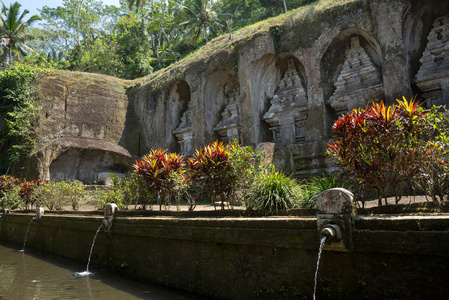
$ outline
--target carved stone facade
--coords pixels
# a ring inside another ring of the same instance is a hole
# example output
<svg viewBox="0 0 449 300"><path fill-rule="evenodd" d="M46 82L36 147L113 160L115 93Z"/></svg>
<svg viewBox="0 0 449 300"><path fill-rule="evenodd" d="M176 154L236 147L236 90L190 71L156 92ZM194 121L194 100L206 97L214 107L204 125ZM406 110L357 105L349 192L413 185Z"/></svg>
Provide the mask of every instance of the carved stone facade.
<svg viewBox="0 0 449 300"><path fill-rule="evenodd" d="M232 92L229 95L229 102L226 106L223 112L221 113L222 117L221 121L215 126L214 130L221 136L223 141L232 141L235 139L240 141L240 135L239 131L240 129L240 119L238 99L237 98L236 93Z"/></svg>
<svg viewBox="0 0 449 300"><path fill-rule="evenodd" d="M416 76L416 83L423 93L423 97L427 100L427 106L438 105L444 105L449 106L449 15L438 18L434 21L432 29L427 37L428 43L420 61L422 64Z"/></svg>
<svg viewBox="0 0 449 300"><path fill-rule="evenodd" d="M375 100L383 99L384 89L381 77L380 70L375 66L367 53L360 44L360 40L358 36L351 37L351 47L347 53L343 68L335 84L336 89L327 103L335 110L337 117L357 107L363 107Z"/></svg>
<svg viewBox="0 0 449 300"><path fill-rule="evenodd" d="M283 78L280 82L277 91L271 101L271 108L264 114L263 119L270 124L270 129L273 134L273 142L287 144L305 142L306 122L309 110L307 96L306 92L302 84L301 79L295 67L293 58L288 63L288 68Z"/></svg>
<svg viewBox="0 0 449 300"><path fill-rule="evenodd" d="M276 44L270 29L273 23L261 23L256 34L236 34L227 38L219 37L187 59L142 79L127 81L111 77L74 72L54 71L41 81L40 89L43 107L39 128L39 139L36 149L41 177L49 177L52 169L56 172L87 166L92 167L90 163L70 164L73 159L96 161L102 160L102 165L88 172L121 171L133 154L144 155L150 148L162 148L172 152L181 152L187 156L193 155L195 150L219 138L226 140L237 138L241 144L255 146L261 143L274 141L272 161L276 167L299 178L304 178L334 171L336 167L335 162L326 155L327 144L332 136L331 128L337 115L382 99L388 104L403 96L410 100L418 86L430 104L449 104L449 0L406 0L396 1L374 0L342 0L312 11L312 15L293 11L281 16L283 32ZM80 156L53 151L53 141L57 139L56 149L62 146L65 137L76 138ZM109 141L129 151L129 155L112 147ZM93 148L85 140L103 141ZM122 159L118 169L115 153ZM96 155L86 154L92 148Z"/></svg>
<svg viewBox="0 0 449 300"><path fill-rule="evenodd" d="M178 138L178 142L180 146L180 153L189 156L193 156L193 134L191 118L191 111L190 106L184 113L181 118L181 122L179 126L172 133Z"/></svg>

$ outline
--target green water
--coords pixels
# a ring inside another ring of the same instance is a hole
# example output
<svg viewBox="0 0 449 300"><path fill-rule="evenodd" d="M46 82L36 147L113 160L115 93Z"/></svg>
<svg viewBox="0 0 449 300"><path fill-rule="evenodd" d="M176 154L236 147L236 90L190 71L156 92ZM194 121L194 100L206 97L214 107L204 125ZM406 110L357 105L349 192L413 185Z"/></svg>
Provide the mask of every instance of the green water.
<svg viewBox="0 0 449 300"><path fill-rule="evenodd" d="M155 285L148 285L130 281L104 271L94 271L94 276L77 278L73 274L84 270L86 266L64 259L60 259L28 249L24 252L16 252L22 247L15 245L0 244L0 299L23 300L32 299L41 300L54 299L117 299L123 300L134 299L200 299L200 297Z"/></svg>

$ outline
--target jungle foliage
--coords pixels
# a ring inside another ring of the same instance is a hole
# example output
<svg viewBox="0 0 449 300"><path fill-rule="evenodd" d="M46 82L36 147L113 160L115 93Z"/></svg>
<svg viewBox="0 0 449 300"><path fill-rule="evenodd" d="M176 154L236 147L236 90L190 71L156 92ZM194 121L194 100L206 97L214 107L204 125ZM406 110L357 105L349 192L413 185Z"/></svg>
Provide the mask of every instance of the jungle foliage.
<svg viewBox="0 0 449 300"><path fill-rule="evenodd" d="M25 22L28 12L25 8L22 12L19 2L9 8L4 7L2 19L15 19L15 26L21 30L14 31L17 36L12 36L7 21L0 24L1 43L3 56L0 57L4 68L18 62L60 69L98 73L129 79L139 78L172 64L209 42L212 38L235 31L249 25L283 13L287 10L291 10L317 1L315 0L249 0L245 1L225 0L212 1L204 0L137 1L133 0L122 1L120 7L105 5L100 0L63 0L62 5L57 7L43 6L39 11L39 15L33 15ZM38 27L30 26L41 18Z"/></svg>

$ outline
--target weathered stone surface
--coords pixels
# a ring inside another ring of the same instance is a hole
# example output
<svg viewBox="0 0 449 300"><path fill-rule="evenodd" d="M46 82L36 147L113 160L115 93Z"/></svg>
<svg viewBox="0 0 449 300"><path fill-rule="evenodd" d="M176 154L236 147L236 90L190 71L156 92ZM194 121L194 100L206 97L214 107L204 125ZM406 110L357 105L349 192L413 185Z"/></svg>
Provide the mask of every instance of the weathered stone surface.
<svg viewBox="0 0 449 300"><path fill-rule="evenodd" d="M427 38L428 42L425 50L420 60L421 66L416 76L416 81L418 86L423 92L423 96L427 98L427 104L429 107L433 105L449 105L449 15L437 18L433 23L433 26Z"/></svg>
<svg viewBox="0 0 449 300"><path fill-rule="evenodd" d="M273 159L275 150L275 143L267 142L263 142L265 143L260 143L255 147L254 152L257 156L261 151L261 164L265 165L266 166L273 163Z"/></svg>
<svg viewBox="0 0 449 300"><path fill-rule="evenodd" d="M329 101L330 106L335 110L338 116L348 112L355 108L363 107L370 102L375 102L383 98L384 90L379 70L375 67L366 51L361 47L359 37L355 36L351 38L351 46L346 55L346 59L343 65L343 68L335 84L336 89Z"/></svg>
<svg viewBox="0 0 449 300"><path fill-rule="evenodd" d="M119 211L109 234L102 231L97 236L91 262L92 269L108 268L116 271L125 260L128 265L127 275L136 279L151 281L221 299L261 299L254 292L274 291L266 293L266 299L285 298L288 290L292 291L288 298L296 299L300 293L311 298L319 244L315 218L167 218L163 217L145 218L121 217ZM444 242L449 236L447 228L430 227L426 229L414 227L407 230L396 230L403 225L416 220L405 217L403 221L397 220L387 222L379 229L376 223L370 227L370 220L363 220L363 229L357 229L357 220L353 234L354 251L350 253L324 251L321 258L317 290L319 298L346 299L382 299L386 298L403 299L445 299L449 292L447 265L449 253L449 244ZM86 263L93 238L104 216L59 216L47 211L40 221L30 225L27 241L27 247ZM18 247L22 245L27 226L36 212L19 214L11 212L6 219L0 219L0 241L15 242ZM443 220L427 222L448 224L447 215Z"/></svg>
<svg viewBox="0 0 449 300"><path fill-rule="evenodd" d="M238 100L235 94L231 92L229 96L229 102L226 106L223 112L221 113L222 117L221 121L215 126L214 130L219 133L223 140L227 142L231 142L234 140L240 141L240 132L239 134L240 126L240 118Z"/></svg>
<svg viewBox="0 0 449 300"><path fill-rule="evenodd" d="M95 173L107 171L127 172L130 168L139 149L138 141L130 139L138 134L139 130L138 121L133 117L134 113L129 104L126 92L126 82L114 78L101 75L58 71L40 80L40 96L42 100L42 113L39 123L38 133L39 137L34 153L37 158L40 177L44 179L77 179L89 184L95 180Z"/></svg>
<svg viewBox="0 0 449 300"><path fill-rule="evenodd" d="M285 145L305 141L305 127L308 114L308 103L307 96L299 75L295 67L294 60L290 59L288 62L288 68L283 78L278 85L278 89L271 101L271 107L262 118L271 125L270 129L273 133L273 141L277 143L281 143Z"/></svg>
<svg viewBox="0 0 449 300"><path fill-rule="evenodd" d="M142 155L151 148L163 148L190 156L198 148L215 140L238 138L241 144L254 146L264 142L275 142L273 161L278 168L302 178L329 173L336 170L334 162L326 156L326 144L331 137L331 127L338 115L378 100L392 103L403 96L410 98L419 87L429 104L447 103L448 78L449 4L446 0L403 0L395 1L373 0L341 0L326 8L318 2L280 17L243 30L231 37L219 37L197 52L204 55L195 55L151 76L131 82L95 75L63 72L49 76L41 82L41 94L44 100L39 143L37 147L40 168L49 168L51 162L61 153L57 146L47 147L53 140L63 137L103 140L118 144L132 153ZM269 27L281 25L284 30L280 38L280 44L275 47Z"/></svg>

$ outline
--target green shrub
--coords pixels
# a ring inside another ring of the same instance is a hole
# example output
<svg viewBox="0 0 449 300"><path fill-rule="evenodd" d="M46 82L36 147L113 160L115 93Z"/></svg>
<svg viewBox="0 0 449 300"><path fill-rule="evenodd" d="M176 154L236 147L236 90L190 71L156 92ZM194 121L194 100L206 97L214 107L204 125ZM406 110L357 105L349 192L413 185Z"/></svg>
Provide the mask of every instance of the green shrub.
<svg viewBox="0 0 449 300"><path fill-rule="evenodd" d="M35 180L27 181L21 183L21 188L19 192L19 196L23 199L24 204L26 208L30 208L34 205L36 201L36 197L34 193L37 188L42 185L44 185L48 183L48 181L43 181L39 179L33 179Z"/></svg>
<svg viewBox="0 0 449 300"><path fill-rule="evenodd" d="M21 64L17 64L1 72L0 73L0 132L2 136L0 140L0 171L20 172L20 167L25 165L25 158L33 148L36 138L36 134L35 130L41 107L38 95L38 90L33 81L46 70Z"/></svg>
<svg viewBox="0 0 449 300"><path fill-rule="evenodd" d="M302 195L302 190L300 185L296 181L296 180L274 170L272 166L258 173L253 183L246 194L244 199L246 207L250 211L255 211L260 214L266 215L273 214L278 214L278 210L284 210L296 207L299 207Z"/></svg>
<svg viewBox="0 0 449 300"><path fill-rule="evenodd" d="M337 176L333 175L329 175L327 176L317 177L313 177L308 181L304 181L302 187L301 185L302 193L300 203L300 207L307 208L311 208L315 207L316 201L317 196L324 191L329 189L336 188L342 188L351 189L351 186L347 183L341 180Z"/></svg>
<svg viewBox="0 0 449 300"><path fill-rule="evenodd" d="M147 188L142 176L136 174L132 174L128 177L120 178L114 178L114 183L113 190L120 190L122 195L121 201L123 208L127 209L131 204L136 206L141 204L144 209L147 205L151 205L151 194Z"/></svg>
<svg viewBox="0 0 449 300"><path fill-rule="evenodd" d="M33 195L36 200L36 206L44 206L51 210L62 210L64 206L71 206L73 210L79 209L81 205L85 202L85 187L78 182L68 180L70 181L51 181L46 184L38 186L34 192Z"/></svg>
<svg viewBox="0 0 449 300"><path fill-rule="evenodd" d="M21 184L20 180L9 175L1 175L0 178L0 199L10 191Z"/></svg>
<svg viewBox="0 0 449 300"><path fill-rule="evenodd" d="M87 203L94 206L96 210L104 210L106 204L110 203L112 196L110 199L109 196L109 192L104 190L97 190L93 191L90 191L87 195Z"/></svg>
<svg viewBox="0 0 449 300"><path fill-rule="evenodd" d="M236 200L243 200L243 195L245 192L251 185L254 180L256 175L261 169L261 152L256 155L253 150L252 147L248 146L243 147L237 143L237 140L235 140L227 146L229 153L229 158L230 164L232 168L232 172L236 181L233 193L232 194Z"/></svg>
<svg viewBox="0 0 449 300"><path fill-rule="evenodd" d="M3 195L0 199L0 208L2 209L7 208L11 210L23 208L24 207L24 203L22 198L21 198L19 194L21 188L20 186L16 186L11 189L10 189L5 193Z"/></svg>

